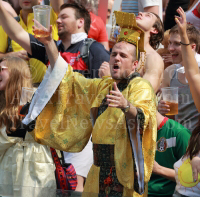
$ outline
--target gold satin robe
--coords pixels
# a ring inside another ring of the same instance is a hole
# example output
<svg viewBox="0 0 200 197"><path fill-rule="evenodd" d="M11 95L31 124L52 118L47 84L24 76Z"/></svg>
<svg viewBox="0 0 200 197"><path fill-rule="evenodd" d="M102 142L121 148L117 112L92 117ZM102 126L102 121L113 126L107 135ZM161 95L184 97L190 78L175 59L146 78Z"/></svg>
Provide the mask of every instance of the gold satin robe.
<svg viewBox="0 0 200 197"><path fill-rule="evenodd" d="M129 136L127 132L126 125L125 116L121 109L108 107L105 112L98 117L95 123L96 112L112 85L113 81L111 78L97 79L87 79L78 73L74 72L70 66L69 66L67 71L58 88L46 106L38 117L36 122L36 126L32 134L37 142L61 150L68 152L79 152L84 148L92 133L92 142L96 144L115 144L114 152L115 150L114 157L116 167L116 171L119 182L124 186L123 196L133 196L134 188L134 175L133 170L134 161L132 157L132 151ZM137 77L130 81L127 87L122 93L127 100L134 106L141 109L145 116L145 118L142 141L142 149L144 160L144 182L147 183L151 176L155 153L156 137L157 133L156 114L156 100L154 92L149 82L139 77ZM98 184L100 167L93 165L88 175L84 190L86 192L97 193L99 192L99 182ZM139 196L135 192L134 196ZM85 194L89 197L89 193Z"/></svg>

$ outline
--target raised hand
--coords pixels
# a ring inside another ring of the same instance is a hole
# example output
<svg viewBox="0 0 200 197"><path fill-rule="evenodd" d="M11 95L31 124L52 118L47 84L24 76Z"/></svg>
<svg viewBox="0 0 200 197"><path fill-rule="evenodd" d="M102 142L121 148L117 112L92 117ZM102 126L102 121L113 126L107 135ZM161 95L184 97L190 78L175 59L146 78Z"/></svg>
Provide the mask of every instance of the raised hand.
<svg viewBox="0 0 200 197"><path fill-rule="evenodd" d="M48 29L43 26L37 21L33 19L33 20L36 25L35 27L35 25L31 28L33 28L33 32L35 35L33 36L39 40L39 41L45 45L47 45L52 39L52 26L51 24L49 29ZM42 36L38 34L38 31L42 31L46 32L46 34Z"/></svg>
<svg viewBox="0 0 200 197"><path fill-rule="evenodd" d="M114 88L115 89L110 91L111 95L106 95L108 104L109 107L113 107L122 109L126 108L126 107L128 103L129 102L125 99L123 95L119 90L117 86L116 82L113 83Z"/></svg>
<svg viewBox="0 0 200 197"><path fill-rule="evenodd" d="M110 72L110 68L109 63L104 61L101 65L99 69L99 73L98 73L100 78L102 78L104 76L111 76Z"/></svg>
<svg viewBox="0 0 200 197"><path fill-rule="evenodd" d="M180 6L177 10L177 11L180 16L179 18L179 16L175 16L175 22L176 22L178 26L178 30L180 35L186 34L186 27L187 25L186 16L184 11Z"/></svg>

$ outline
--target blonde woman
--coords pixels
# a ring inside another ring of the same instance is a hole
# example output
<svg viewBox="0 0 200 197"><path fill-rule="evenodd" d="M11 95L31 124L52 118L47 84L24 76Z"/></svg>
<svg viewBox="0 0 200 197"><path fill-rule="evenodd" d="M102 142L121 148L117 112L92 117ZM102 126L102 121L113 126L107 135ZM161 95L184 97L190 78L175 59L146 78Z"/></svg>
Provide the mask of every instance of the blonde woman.
<svg viewBox="0 0 200 197"><path fill-rule="evenodd" d="M2 103L0 111L0 196L15 196L26 197L52 196L56 188L56 183L54 173L55 168L50 149L46 146L41 145L35 142L31 135L25 130L21 124L22 119L18 114L18 110L22 87L27 87L31 88L32 86L30 70L25 61L17 57L10 57L0 62L0 91L2 96L0 102Z"/></svg>

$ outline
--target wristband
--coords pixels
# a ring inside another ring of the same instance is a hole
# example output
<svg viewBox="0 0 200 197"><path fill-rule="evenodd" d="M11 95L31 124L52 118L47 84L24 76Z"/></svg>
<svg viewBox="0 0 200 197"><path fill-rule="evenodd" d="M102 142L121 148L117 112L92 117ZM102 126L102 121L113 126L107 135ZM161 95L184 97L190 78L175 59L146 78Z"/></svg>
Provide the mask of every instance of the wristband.
<svg viewBox="0 0 200 197"><path fill-rule="evenodd" d="M186 46L191 45L189 44L191 43L187 44L181 42L179 43Z"/></svg>

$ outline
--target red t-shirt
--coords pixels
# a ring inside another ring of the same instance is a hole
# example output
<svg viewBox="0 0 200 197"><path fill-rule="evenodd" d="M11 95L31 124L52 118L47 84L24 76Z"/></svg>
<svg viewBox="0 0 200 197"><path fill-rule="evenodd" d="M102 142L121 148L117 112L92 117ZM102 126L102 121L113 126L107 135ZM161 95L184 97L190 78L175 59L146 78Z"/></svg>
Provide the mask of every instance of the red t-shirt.
<svg viewBox="0 0 200 197"><path fill-rule="evenodd" d="M88 38L92 38L97 41L100 42L107 42L108 40L107 32L106 31L106 27L102 19L98 16L97 16L91 12L90 13L91 21L90 30L88 34Z"/></svg>

